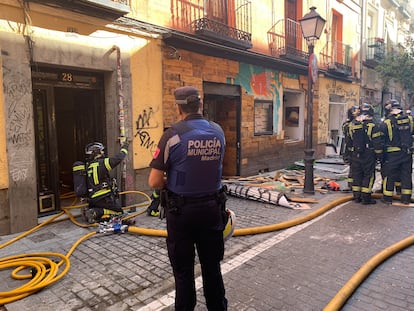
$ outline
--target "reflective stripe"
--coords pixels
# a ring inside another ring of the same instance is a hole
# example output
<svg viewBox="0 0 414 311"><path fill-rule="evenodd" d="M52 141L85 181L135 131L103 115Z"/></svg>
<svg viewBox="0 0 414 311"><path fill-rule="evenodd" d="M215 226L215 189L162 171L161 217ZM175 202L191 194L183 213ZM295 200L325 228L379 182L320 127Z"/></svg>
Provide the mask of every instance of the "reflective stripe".
<svg viewBox="0 0 414 311"><path fill-rule="evenodd" d="M411 195L412 194L412 190L410 189L402 189L401 192L401 194L406 194Z"/></svg>
<svg viewBox="0 0 414 311"><path fill-rule="evenodd" d="M393 134L391 121L392 120L388 119L384 121L386 125L388 130L388 134L390 141L391 142L393 138Z"/></svg>
<svg viewBox="0 0 414 311"><path fill-rule="evenodd" d="M401 148L399 147L394 147L390 146L392 147L387 147L386 151L388 152L392 152L401 151Z"/></svg>
<svg viewBox="0 0 414 311"><path fill-rule="evenodd" d="M73 171L77 171L84 170L85 169L85 165L78 165L73 167Z"/></svg>
<svg viewBox="0 0 414 311"><path fill-rule="evenodd" d="M91 173L93 179L94 184L97 185L99 183L98 168L99 164L98 162L94 162L90 164L88 168L88 177ZM89 171L90 168L93 171L91 172Z"/></svg>
<svg viewBox="0 0 414 311"><path fill-rule="evenodd" d="M91 198L95 198L99 196L101 196L110 192L112 191L109 189L102 189L100 190L99 190L92 195Z"/></svg>
<svg viewBox="0 0 414 311"><path fill-rule="evenodd" d="M104 160L104 164L108 171L111 171L112 169L111 164L110 166L109 158L105 158Z"/></svg>

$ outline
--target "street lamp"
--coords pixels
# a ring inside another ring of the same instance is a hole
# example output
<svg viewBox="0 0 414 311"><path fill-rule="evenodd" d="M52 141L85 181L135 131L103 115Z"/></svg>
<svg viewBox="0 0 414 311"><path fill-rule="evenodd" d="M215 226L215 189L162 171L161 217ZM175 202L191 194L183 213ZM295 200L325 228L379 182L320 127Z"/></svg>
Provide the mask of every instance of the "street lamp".
<svg viewBox="0 0 414 311"><path fill-rule="evenodd" d="M321 17L316 11L316 7L311 7L309 13L305 14L301 20L299 20L303 36L306 40L308 44L309 60L308 85L307 96L308 101L307 106L307 113L305 139L305 151L304 149L305 157L304 161L305 163L305 168L304 193L314 194L314 176L313 171L314 151L312 141L313 110L313 85L316 81L318 73L317 62L316 56L314 54L314 42L319 39L325 24L326 20Z"/></svg>

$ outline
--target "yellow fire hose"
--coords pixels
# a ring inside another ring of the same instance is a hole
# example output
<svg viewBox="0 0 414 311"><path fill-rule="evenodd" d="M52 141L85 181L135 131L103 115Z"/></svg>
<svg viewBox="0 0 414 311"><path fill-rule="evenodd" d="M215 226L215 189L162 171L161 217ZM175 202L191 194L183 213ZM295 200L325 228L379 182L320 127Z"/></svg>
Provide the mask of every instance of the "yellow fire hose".
<svg viewBox="0 0 414 311"><path fill-rule="evenodd" d="M9 292L0 292L0 306L26 297L55 282L60 279L69 271L70 265L69 257L80 243L97 233L98 232L92 232L83 236L74 244L66 255L50 252L46 252L31 254L25 254L18 256L12 256L0 259L0 270L13 268L12 277L19 280L24 279L31 279L28 283ZM360 284L377 266L391 256L414 243L414 236L411 236L387 248L373 257L359 269L357 273L349 280L324 309L324 311L335 311L340 309L341 307ZM321 215L336 206L346 202L352 200L352 196L346 196L333 201L323 206L317 210L302 217L279 223L270 225L255 227L236 229L233 235L238 236L250 235L281 230L301 224L313 219ZM72 206L64 209L64 211L52 217L48 221L37 226L17 237L5 243L0 245L0 249L5 247L37 230L42 227L54 221L61 216L66 213L73 223L75 218L69 211L69 209L78 207ZM153 229L129 226L128 232L142 235L164 237L168 236L166 230ZM137 191L120 192L120 194L131 193L136 193L144 195L150 201L150 197L144 193ZM20 274L19 272L31 268L32 274ZM58 263L49 258L61 258ZM63 270L59 273L59 268L64 266ZM85 226L85 225L75 222L78 225ZM135 213L132 217L136 217Z"/></svg>

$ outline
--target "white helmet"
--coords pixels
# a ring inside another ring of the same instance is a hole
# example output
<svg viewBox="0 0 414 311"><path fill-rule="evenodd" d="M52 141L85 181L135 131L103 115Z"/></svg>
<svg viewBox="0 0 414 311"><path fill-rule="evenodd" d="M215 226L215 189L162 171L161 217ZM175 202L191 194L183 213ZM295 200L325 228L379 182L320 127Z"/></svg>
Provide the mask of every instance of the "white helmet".
<svg viewBox="0 0 414 311"><path fill-rule="evenodd" d="M235 228L236 220L236 216L234 212L227 208L226 207L226 212L228 215L228 220L224 230L223 231L223 235L224 241L225 241L233 235Z"/></svg>

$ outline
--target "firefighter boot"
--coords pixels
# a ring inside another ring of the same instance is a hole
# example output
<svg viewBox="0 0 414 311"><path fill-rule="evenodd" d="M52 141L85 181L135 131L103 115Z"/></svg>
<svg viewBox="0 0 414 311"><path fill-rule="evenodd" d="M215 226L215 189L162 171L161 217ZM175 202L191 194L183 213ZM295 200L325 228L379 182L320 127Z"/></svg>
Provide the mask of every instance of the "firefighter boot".
<svg viewBox="0 0 414 311"><path fill-rule="evenodd" d="M376 200L375 200L372 198L370 193L366 194L368 193L363 193L361 197L362 201L362 204L365 205L376 204Z"/></svg>
<svg viewBox="0 0 414 311"><path fill-rule="evenodd" d="M354 191L353 194L353 199L356 203L360 203L361 201L361 193L356 191Z"/></svg>
<svg viewBox="0 0 414 311"><path fill-rule="evenodd" d="M411 202L411 199L410 195L402 194L401 196L401 200L400 198L402 204L407 204L408 206Z"/></svg>

